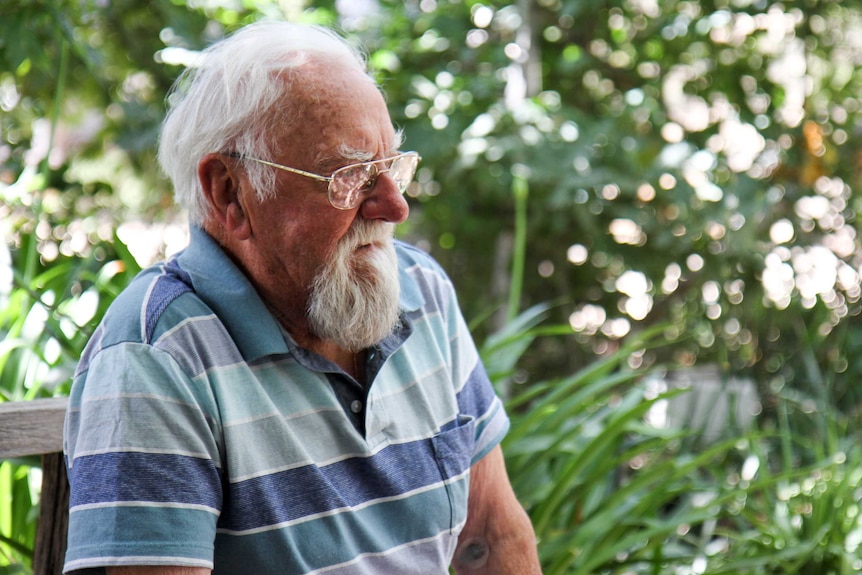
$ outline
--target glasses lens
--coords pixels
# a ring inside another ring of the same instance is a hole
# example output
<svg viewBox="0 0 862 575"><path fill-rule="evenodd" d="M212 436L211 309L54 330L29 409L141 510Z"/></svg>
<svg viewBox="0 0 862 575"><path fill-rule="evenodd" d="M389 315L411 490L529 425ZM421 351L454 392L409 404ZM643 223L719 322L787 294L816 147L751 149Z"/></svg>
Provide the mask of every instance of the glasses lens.
<svg viewBox="0 0 862 575"><path fill-rule="evenodd" d="M359 203L363 192L373 187L376 181L378 171L375 164L357 164L342 168L333 173L329 189L329 200L332 206L341 209L350 209Z"/></svg>
<svg viewBox="0 0 862 575"><path fill-rule="evenodd" d="M397 157L393 160L389 169L391 175L396 182L401 192L404 193L412 181L417 167L419 158L416 153L407 153Z"/></svg>
<svg viewBox="0 0 862 575"><path fill-rule="evenodd" d="M414 152L409 152L393 158L348 166L335 171L332 176L329 188L329 200L331 205L339 209L351 209L357 206L361 201L364 193L375 186L379 173L388 172L396 183L400 192L404 193L413 179L420 157Z"/></svg>

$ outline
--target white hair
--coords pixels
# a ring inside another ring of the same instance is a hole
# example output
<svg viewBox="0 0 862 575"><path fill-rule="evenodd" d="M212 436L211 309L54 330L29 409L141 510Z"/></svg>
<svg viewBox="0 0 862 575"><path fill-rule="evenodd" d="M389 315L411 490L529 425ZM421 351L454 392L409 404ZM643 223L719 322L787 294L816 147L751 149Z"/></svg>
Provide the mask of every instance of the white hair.
<svg viewBox="0 0 862 575"><path fill-rule="evenodd" d="M216 152L268 158L273 151L272 127L275 122L290 122L301 119L302 98L291 98L295 82L306 82L300 87L306 90L314 75L284 74L320 57L334 58L367 74L365 55L328 28L273 21L250 24L203 51L200 66L184 70L167 99L169 110L162 126L158 151L158 161L165 174L172 180L177 203L187 209L191 223L201 225L207 216L207 204L197 176L198 163L206 153ZM275 181L275 172L255 163L249 163L248 176L261 199L272 193Z"/></svg>

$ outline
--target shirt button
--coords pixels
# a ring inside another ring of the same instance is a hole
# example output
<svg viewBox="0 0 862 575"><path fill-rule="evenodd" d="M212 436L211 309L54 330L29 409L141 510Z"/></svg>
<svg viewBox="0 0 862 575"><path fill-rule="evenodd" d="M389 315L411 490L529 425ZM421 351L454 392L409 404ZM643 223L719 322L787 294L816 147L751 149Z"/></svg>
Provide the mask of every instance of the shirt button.
<svg viewBox="0 0 862 575"><path fill-rule="evenodd" d="M351 402L350 406L350 410L355 414L359 414L363 409L363 402L359 400L355 400Z"/></svg>

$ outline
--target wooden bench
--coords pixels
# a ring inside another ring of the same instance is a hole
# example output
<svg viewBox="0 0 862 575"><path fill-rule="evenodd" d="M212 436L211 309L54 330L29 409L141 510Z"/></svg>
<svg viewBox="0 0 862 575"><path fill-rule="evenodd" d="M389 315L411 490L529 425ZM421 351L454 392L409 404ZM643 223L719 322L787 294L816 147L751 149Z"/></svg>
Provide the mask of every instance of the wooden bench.
<svg viewBox="0 0 862 575"><path fill-rule="evenodd" d="M63 422L68 398L53 398L28 401L0 403L0 460L29 456L42 456L42 482L40 506L33 561L33 575L61 575L65 553L68 524L69 489L62 451Z"/></svg>

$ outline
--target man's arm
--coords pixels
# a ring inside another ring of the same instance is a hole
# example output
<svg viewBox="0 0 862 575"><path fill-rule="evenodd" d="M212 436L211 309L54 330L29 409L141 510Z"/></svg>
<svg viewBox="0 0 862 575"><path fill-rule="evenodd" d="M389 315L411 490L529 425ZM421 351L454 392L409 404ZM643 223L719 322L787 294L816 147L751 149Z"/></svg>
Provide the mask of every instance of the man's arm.
<svg viewBox="0 0 862 575"><path fill-rule="evenodd" d="M467 520L461 535L452 565L458 575L539 575L541 571L537 553L535 535L529 518L513 492L506 470L502 450L499 445L472 467L471 473Z"/></svg>
<svg viewBox="0 0 862 575"><path fill-rule="evenodd" d="M125 567L109 567L106 569L107 575L211 575L211 570L206 568L169 566L129 566Z"/></svg>

